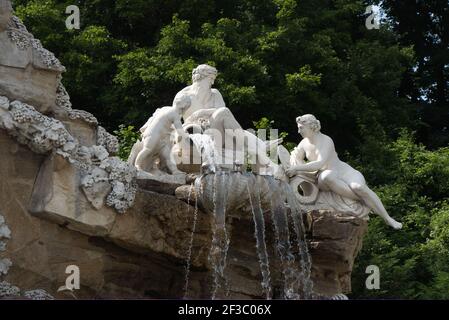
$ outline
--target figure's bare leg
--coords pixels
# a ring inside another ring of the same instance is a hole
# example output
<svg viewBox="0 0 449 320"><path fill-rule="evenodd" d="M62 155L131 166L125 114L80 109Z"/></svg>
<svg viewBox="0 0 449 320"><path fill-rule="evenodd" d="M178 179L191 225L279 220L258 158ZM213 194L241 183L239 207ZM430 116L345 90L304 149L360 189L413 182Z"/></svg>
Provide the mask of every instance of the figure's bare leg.
<svg viewBox="0 0 449 320"><path fill-rule="evenodd" d="M135 166L138 170L145 171L145 168L151 168L150 171L156 170L155 163L157 151L156 152L159 142L159 140L154 137L150 136L143 139L142 144L142 149L137 156L135 162Z"/></svg>
<svg viewBox="0 0 449 320"><path fill-rule="evenodd" d="M135 166L138 170L145 171L144 169L148 164L148 160L151 160L149 161L153 162L152 151L144 147L139 153L136 158L135 165ZM154 163L151 163L151 167L155 166L154 165Z"/></svg>
<svg viewBox="0 0 449 320"><path fill-rule="evenodd" d="M350 186L353 191L364 201L366 205L372 209L376 214L383 218L386 223L395 229L402 229L402 224L393 219L387 212L378 196L370 189L364 183L364 185L357 183L351 183Z"/></svg>
<svg viewBox="0 0 449 320"><path fill-rule="evenodd" d="M248 152L252 155L257 155L259 163L263 166L269 166L274 164L267 155L267 150L265 142L261 140L255 135L248 131L242 129L240 125L236 120L230 110L226 108L219 108L212 116L213 122L210 122L216 125L220 124L223 129L224 134L226 129L241 131L237 134L242 134L247 138L247 142Z"/></svg>
<svg viewBox="0 0 449 320"><path fill-rule="evenodd" d="M326 189L330 190L343 197L355 200L360 200L359 196L355 194L349 186L345 181L341 180L335 172L331 170L324 170L319 174L318 179L318 185L323 186L322 189L326 190Z"/></svg>
<svg viewBox="0 0 449 320"><path fill-rule="evenodd" d="M227 108L219 108L214 112L210 118L210 123L211 127L219 130L224 132L224 129L242 129L242 128L233 115L231 111Z"/></svg>
<svg viewBox="0 0 449 320"><path fill-rule="evenodd" d="M219 108L213 114L210 119L211 128L217 129L221 131L224 138L225 130L237 130L241 132L247 139L248 153L253 156L257 156L257 160L260 165L273 168L275 178L284 174L281 171L279 166L271 161L266 152L266 143L253 134L247 131L242 129L242 128L228 108Z"/></svg>
<svg viewBox="0 0 449 320"><path fill-rule="evenodd" d="M334 192L343 197L348 198L354 200L360 200L360 197L354 193L352 189L343 181L338 179L337 179L330 181L326 182L326 184L330 190Z"/></svg>
<svg viewBox="0 0 449 320"><path fill-rule="evenodd" d="M184 173L178 169L176 163L176 162L171 151L171 149L170 145L167 145L163 147L161 151L161 155L165 161L165 163L168 168L173 175L180 174Z"/></svg>
<svg viewBox="0 0 449 320"><path fill-rule="evenodd" d="M131 151L129 156L127 162L132 165L135 165L136 160L137 156L143 148L143 144L141 140L140 140L134 144Z"/></svg>

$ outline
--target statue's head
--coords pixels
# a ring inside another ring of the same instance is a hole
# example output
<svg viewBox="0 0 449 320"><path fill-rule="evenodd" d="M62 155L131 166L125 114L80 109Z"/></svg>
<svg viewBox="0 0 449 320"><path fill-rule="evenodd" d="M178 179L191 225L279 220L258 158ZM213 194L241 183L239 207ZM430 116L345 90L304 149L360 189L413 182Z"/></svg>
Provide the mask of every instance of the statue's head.
<svg viewBox="0 0 449 320"><path fill-rule="evenodd" d="M321 126L320 122L315 116L310 114L305 114L307 115L300 116L296 118L296 120L298 127L298 132L304 137L308 137L316 133L320 132L321 128Z"/></svg>
<svg viewBox="0 0 449 320"><path fill-rule="evenodd" d="M209 65L205 64L201 64L192 71L192 82L194 83L202 81L204 79L208 79L210 80L210 84L211 86L214 82L216 78L218 73L217 69Z"/></svg>

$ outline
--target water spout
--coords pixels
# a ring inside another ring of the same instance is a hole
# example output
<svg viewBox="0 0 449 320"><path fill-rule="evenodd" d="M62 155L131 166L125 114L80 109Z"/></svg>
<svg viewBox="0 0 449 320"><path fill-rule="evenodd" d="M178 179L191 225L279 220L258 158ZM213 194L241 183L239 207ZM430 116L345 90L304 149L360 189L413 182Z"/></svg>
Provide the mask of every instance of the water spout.
<svg viewBox="0 0 449 320"><path fill-rule="evenodd" d="M207 166L209 170L213 173L217 171L217 166L218 160L217 162L216 156L215 147L213 139L210 135L204 134L194 133L196 134L190 134L189 136L192 141L200 153L201 155L202 167Z"/></svg>
<svg viewBox="0 0 449 320"><path fill-rule="evenodd" d="M284 298L295 300L300 298L299 291L300 282L299 275L299 271L295 264L295 257L292 252L290 239L289 224L286 207L285 206L285 200L279 180L276 180L272 177L267 177L268 186L271 192L270 202L271 206L271 215L275 238L275 246L277 254L280 258L284 284Z"/></svg>
<svg viewBox="0 0 449 320"><path fill-rule="evenodd" d="M223 171L215 172L214 179L214 208L213 215L214 213L215 224L213 227L213 236L209 258L213 271L213 285L211 298L215 300L218 289L221 287L225 289L227 295L229 292L228 282L225 276L225 270L230 240L229 239L226 228L226 215L227 195L228 189L226 183L228 180L228 173Z"/></svg>

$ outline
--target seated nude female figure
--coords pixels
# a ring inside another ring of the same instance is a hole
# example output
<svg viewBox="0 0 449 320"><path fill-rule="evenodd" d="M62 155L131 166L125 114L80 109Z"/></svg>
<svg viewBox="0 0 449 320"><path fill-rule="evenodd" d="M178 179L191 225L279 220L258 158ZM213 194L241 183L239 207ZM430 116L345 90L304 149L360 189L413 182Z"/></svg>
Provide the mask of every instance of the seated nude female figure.
<svg viewBox="0 0 449 320"><path fill-rule="evenodd" d="M186 96L190 98L191 103L189 107L183 112L184 126L186 126L197 123L202 120L207 119L211 129L217 130L221 135L224 148L225 135L231 134L245 137L247 142L248 153L256 158L259 164L270 169L276 177L281 177L283 173L278 165L272 162L267 155L267 144L258 138L253 134L243 129L237 121L231 111L227 108L222 96L218 90L212 87L217 76L217 68L204 64L199 66L192 71L192 85L188 86L183 89L176 95L175 99L179 99ZM271 143L281 143L280 139Z"/></svg>
<svg viewBox="0 0 449 320"><path fill-rule="evenodd" d="M368 187L362 174L346 163L341 161L336 153L333 141L329 136L325 135L320 132L321 127L319 121L312 115L304 115L296 119L298 126L298 131L301 135L304 138L293 152L300 164L292 166L286 170L287 175L291 177L302 172L317 172L318 176L318 186L320 190L331 191L344 197L362 202L385 221L389 225L395 229L402 229L402 224L390 217L378 196ZM305 158L310 162L304 163Z"/></svg>

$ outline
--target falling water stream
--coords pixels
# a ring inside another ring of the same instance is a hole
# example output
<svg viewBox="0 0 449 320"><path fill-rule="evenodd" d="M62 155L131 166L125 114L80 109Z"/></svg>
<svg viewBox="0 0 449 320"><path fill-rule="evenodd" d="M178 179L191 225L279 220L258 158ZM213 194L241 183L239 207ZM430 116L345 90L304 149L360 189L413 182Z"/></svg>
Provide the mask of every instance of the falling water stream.
<svg viewBox="0 0 449 320"><path fill-rule="evenodd" d="M189 245L187 252L187 256L185 270L185 280L184 295L184 299L186 299L187 298L189 282L190 271L192 254L192 250L193 246L194 236L196 229L197 220L198 216L198 197L197 199L198 192L196 192L195 197L195 205L194 209L192 226L192 230L190 238ZM188 214L190 211L190 203L192 192L194 185L192 184L189 189L188 197L187 202L189 206L188 207Z"/></svg>
<svg viewBox="0 0 449 320"><path fill-rule="evenodd" d="M297 266L295 264L295 257L292 252L289 230L288 217L282 190L280 186L281 182L271 177L267 177L267 181L271 195L271 214L274 230L276 251L280 259L281 263L282 272L284 279L284 299L299 299L300 297L299 292L300 280Z"/></svg>
<svg viewBox="0 0 449 320"><path fill-rule="evenodd" d="M201 154L202 160L203 163L207 163L209 165L212 172L217 172L216 164L217 164L213 138L209 135L205 134L200 134L196 133L194 134L190 134L190 138L193 142Z"/></svg>
<svg viewBox="0 0 449 320"><path fill-rule="evenodd" d="M303 217L302 215L303 211L298 200L293 191L290 185L284 182L282 185L282 190L284 191L284 195L286 196L292 219L297 238L297 242L300 258L300 264L301 268L300 277L302 283L303 293L303 299L313 299L313 283L311 279L311 257L308 248L305 236L306 236L306 233L303 221Z"/></svg>
<svg viewBox="0 0 449 320"><path fill-rule="evenodd" d="M212 227L212 241L208 259L212 269L213 280L211 298L215 299L219 290L224 290L225 294L229 295L229 286L225 274L226 262L230 241L226 227L226 214L229 207L228 198L228 193L236 179L233 175L239 174L241 178L247 179L247 190L255 227L255 236L262 279L261 285L266 298L271 299L273 294L272 289L270 267L265 235L265 221L261 199L261 185L268 186L271 214L275 236L275 248L281 262L283 281L283 298L288 299L313 299L313 284L311 278L311 259L308 249L301 205L291 187L286 182L280 181L268 176L258 177L249 172L244 174L220 170L214 155L214 145L212 137L204 134L191 134L190 137L202 154L203 165L207 165L208 172L196 179L195 184L196 199L195 210L186 266L185 296L187 293L194 232L196 228L198 208L198 197L207 194L210 200L213 200L213 215L215 223ZM298 263L292 251L292 244L290 238L288 211L290 215L296 236L296 244L299 250ZM204 179L208 189L203 187L202 179ZM207 191L213 189L212 195Z"/></svg>
<svg viewBox="0 0 449 320"><path fill-rule="evenodd" d="M215 224L213 227L213 236L208 259L213 271L213 282L211 298L215 300L218 290L221 288L225 290L226 296L229 292L229 288L227 280L225 276L226 259L230 241L226 229L226 212L227 206L229 173L224 171L218 170L218 162L216 158L214 141L212 137L206 134L192 134L189 136L201 154L202 159L202 170L206 169L210 172L202 172L205 173L214 173L213 192L213 213ZM201 182L202 176L197 179L195 185L202 185Z"/></svg>
<svg viewBox="0 0 449 320"><path fill-rule="evenodd" d="M269 263L266 245L265 236L265 223L264 216L261 203L260 194L260 187L257 181L254 176L248 182L247 186L248 190L249 199L253 215L253 218L255 226L255 235L260 267L262 275L262 281L261 285L267 299L272 299L272 291L270 273Z"/></svg>
<svg viewBox="0 0 449 320"><path fill-rule="evenodd" d="M227 254L229 247L230 240L229 240L226 228L226 212L228 187L227 184L229 173L224 171L217 171L214 176L214 210L215 226L213 226L213 236L209 258L209 260L213 269L213 278L212 299L215 299L218 289L223 288L227 295L229 292L228 283L224 271L225 271Z"/></svg>

